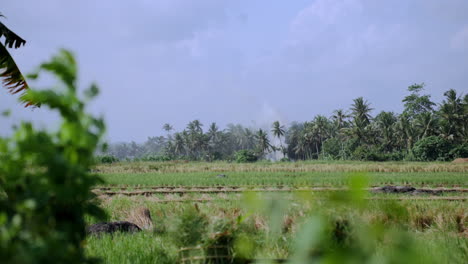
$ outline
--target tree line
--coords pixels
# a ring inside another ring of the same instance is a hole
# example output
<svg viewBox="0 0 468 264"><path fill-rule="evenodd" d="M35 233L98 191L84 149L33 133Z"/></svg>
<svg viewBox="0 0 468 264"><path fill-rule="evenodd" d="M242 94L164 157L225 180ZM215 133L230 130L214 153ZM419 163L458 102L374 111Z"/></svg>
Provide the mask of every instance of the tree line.
<svg viewBox="0 0 468 264"><path fill-rule="evenodd" d="M143 144L127 143L111 144L106 154L121 159L164 160L184 159L189 160L233 160L241 154L256 157L251 160L268 158L273 153L283 160L308 160L312 159L367 160L383 161L388 160L448 160L459 157L468 157L468 94L463 95L452 89L445 92L443 101L439 103L433 102L429 94L424 94L424 84L415 84L408 87L409 94L402 101L404 108L402 114L384 110L372 117L373 109L371 103L361 97L354 99L349 109L336 109L331 116L317 115L311 121L301 122L294 122L287 127L278 121L274 122L269 129L255 129L236 124L230 124L222 131L215 122L206 127L198 120L190 121L183 131L174 131L173 126L168 123L162 127L168 133L163 136L150 137Z"/></svg>

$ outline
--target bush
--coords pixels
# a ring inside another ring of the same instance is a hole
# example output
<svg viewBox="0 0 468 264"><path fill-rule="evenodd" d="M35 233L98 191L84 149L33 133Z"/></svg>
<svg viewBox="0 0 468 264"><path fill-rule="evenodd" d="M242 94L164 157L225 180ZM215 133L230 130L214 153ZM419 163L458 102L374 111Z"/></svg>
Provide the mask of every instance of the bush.
<svg viewBox="0 0 468 264"><path fill-rule="evenodd" d="M357 160L370 161L385 161L386 159L385 155L375 146L361 145L356 148L353 153L353 159Z"/></svg>
<svg viewBox="0 0 468 264"><path fill-rule="evenodd" d="M105 155L103 156L97 156L96 159L98 163L107 164L109 164L114 163L119 161L120 160L116 157L112 155Z"/></svg>
<svg viewBox="0 0 468 264"><path fill-rule="evenodd" d="M208 225L208 219L205 215L200 213L197 207L188 207L184 212L181 217L175 220L175 224L172 231L171 231L173 239L177 246L182 247L194 246L202 242L204 235L207 231Z"/></svg>
<svg viewBox="0 0 468 264"><path fill-rule="evenodd" d="M235 153L235 158L238 163L256 162L258 159L258 158L252 150L241 150Z"/></svg>
<svg viewBox="0 0 468 264"><path fill-rule="evenodd" d="M35 129L31 123L22 123L11 138L0 138L0 258L2 263L88 263L92 261L85 255L83 247L85 236L85 214L103 219L105 213L91 201L95 197L90 188L101 180L88 172L94 161L93 155L100 144L104 131L104 122L85 113L85 105L76 94L76 63L71 53L63 51L48 63L42 64L36 76L43 71L51 72L64 84L62 90L29 90L22 98L57 111L61 117L61 127L59 131L51 132ZM97 88L93 85L86 93L87 100L97 95Z"/></svg>
<svg viewBox="0 0 468 264"><path fill-rule="evenodd" d="M151 155L144 157L140 160L145 161L151 161L160 162L169 161L173 160L170 156L166 155Z"/></svg>
<svg viewBox="0 0 468 264"><path fill-rule="evenodd" d="M460 145L458 145L450 150L449 155L451 159L462 158L467 158L468 156L468 143L464 143Z"/></svg>
<svg viewBox="0 0 468 264"><path fill-rule="evenodd" d="M447 140L437 136L430 136L420 140L416 142L413 148L413 154L416 160L423 161L433 161L437 160L444 161L450 159L449 153L450 149L450 144Z"/></svg>
<svg viewBox="0 0 468 264"><path fill-rule="evenodd" d="M385 160L388 161L401 161L405 159L406 155L404 152L400 151L393 151L395 152L387 153L383 154Z"/></svg>
<svg viewBox="0 0 468 264"><path fill-rule="evenodd" d="M342 142L340 139L336 138L329 138L331 139L327 139L323 144L323 148L322 151L324 155L332 156L331 157L332 159L336 159L339 158L342 148Z"/></svg>

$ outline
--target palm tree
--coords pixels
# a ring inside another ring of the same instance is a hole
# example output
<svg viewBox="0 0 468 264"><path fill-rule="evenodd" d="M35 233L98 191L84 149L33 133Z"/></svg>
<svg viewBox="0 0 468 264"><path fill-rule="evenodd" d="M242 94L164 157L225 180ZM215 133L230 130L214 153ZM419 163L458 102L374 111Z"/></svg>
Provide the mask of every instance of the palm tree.
<svg viewBox="0 0 468 264"><path fill-rule="evenodd" d="M206 137L203 133L203 129L202 128L203 124L198 120L194 120L194 121L188 123L187 128L186 134L185 135L188 148L191 158L199 159L201 156L202 152L206 149L208 142L207 138Z"/></svg>
<svg viewBox="0 0 468 264"><path fill-rule="evenodd" d="M333 112L332 119L339 130L344 127L345 127L347 122L346 119L350 117L349 116L344 109L338 109Z"/></svg>
<svg viewBox="0 0 468 264"><path fill-rule="evenodd" d="M207 133L211 141L212 140L216 140L218 136L219 130L219 129L216 123L215 122L211 123L211 124Z"/></svg>
<svg viewBox="0 0 468 264"><path fill-rule="evenodd" d="M325 116L321 115L318 115L314 118L313 123L313 130L316 137L315 144L317 156L318 159L320 154L320 153L323 147L323 143L327 138L329 136L330 128L330 121Z"/></svg>
<svg viewBox="0 0 468 264"><path fill-rule="evenodd" d="M359 122L357 123L360 123L365 126L369 124L371 119L370 112L374 109L370 108L370 103L363 99L363 97L360 97L353 100L354 103L353 103L351 107L353 118Z"/></svg>
<svg viewBox="0 0 468 264"><path fill-rule="evenodd" d="M435 134L435 123L437 120L432 112L425 112L418 115L415 120L415 126L419 131L419 133L418 140L426 137Z"/></svg>
<svg viewBox="0 0 468 264"><path fill-rule="evenodd" d="M188 130L193 133L203 133L202 126L204 125L198 120L194 120L188 124L187 127Z"/></svg>
<svg viewBox="0 0 468 264"><path fill-rule="evenodd" d="M352 112L354 129L353 133L357 136L358 140L361 142L366 139L366 128L370 123L371 118L370 113L373 109L371 108L369 103L361 97L357 98L352 101L354 102L351 107Z"/></svg>
<svg viewBox="0 0 468 264"><path fill-rule="evenodd" d="M445 98L447 99L442 102L439 113L442 119L442 125L445 132L447 138L463 139L464 136L462 131L466 121L465 112L465 108L463 104L462 97L457 95L457 91L451 89L444 93Z"/></svg>
<svg viewBox="0 0 468 264"><path fill-rule="evenodd" d="M168 123L165 123L162 128L167 132L167 137L169 141L173 138L172 137L170 133L173 129L174 129L172 125Z"/></svg>
<svg viewBox="0 0 468 264"><path fill-rule="evenodd" d="M285 135L285 131L284 126L280 125L279 121L275 121L272 126L272 130L271 130L274 136L277 137L280 141L280 147L282 151L284 157L285 155L286 157L285 149L283 146L281 138L282 137Z"/></svg>
<svg viewBox="0 0 468 264"><path fill-rule="evenodd" d="M163 126L163 129L168 133L173 130L173 126L171 124L167 123L166 122Z"/></svg>
<svg viewBox="0 0 468 264"><path fill-rule="evenodd" d="M341 144L341 153L345 153L344 148L344 146L345 140L344 140L346 132L347 132L349 124L347 120L350 116L345 110L341 109L338 109L334 111L332 116L331 117L334 123L334 126L332 132L332 136L335 137L335 136L340 140Z"/></svg>
<svg viewBox="0 0 468 264"><path fill-rule="evenodd" d="M392 145L394 142L394 131L395 123L397 122L397 118L393 112L387 112L383 111L377 115L375 119L376 125L381 135L381 138L385 151L391 151L392 149Z"/></svg>
<svg viewBox="0 0 468 264"><path fill-rule="evenodd" d="M23 45L27 42L9 29L0 21L0 39L3 35L5 38L5 44L0 43L0 78L2 81L4 87L12 94L16 94L24 91L29 88L27 83L24 77L10 54L6 48L13 48L17 49ZM32 105L32 103L22 99L22 101L26 103L26 106ZM0 12L0 17L5 17L1 14Z"/></svg>
<svg viewBox="0 0 468 264"><path fill-rule="evenodd" d="M416 132L409 116L409 114L405 113L404 113L399 116L398 121L396 128L401 140L399 141L402 143L406 145L407 152L410 153L412 150L414 142L415 142Z"/></svg>
<svg viewBox="0 0 468 264"><path fill-rule="evenodd" d="M266 154L264 153L267 152L271 149L273 148L268 138L268 134L264 131L261 129L260 128L256 134L257 143L257 147L260 157L262 157Z"/></svg>
<svg viewBox="0 0 468 264"><path fill-rule="evenodd" d="M175 155L180 156L181 156L186 153L185 149L186 149L185 145L185 141L183 135L180 133L176 133L175 136L174 142L173 146Z"/></svg>

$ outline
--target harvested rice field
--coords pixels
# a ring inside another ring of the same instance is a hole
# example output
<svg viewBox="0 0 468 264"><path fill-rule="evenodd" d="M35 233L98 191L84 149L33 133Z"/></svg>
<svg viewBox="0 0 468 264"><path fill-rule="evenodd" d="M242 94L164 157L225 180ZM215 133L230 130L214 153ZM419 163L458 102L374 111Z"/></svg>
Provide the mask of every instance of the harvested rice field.
<svg viewBox="0 0 468 264"><path fill-rule="evenodd" d="M428 163L315 162L244 164L224 163L148 162L124 162L98 166L93 170L104 180L93 191L102 207L107 211L107 222L128 221L141 227L142 231L130 234L123 232L90 236L86 245L87 255L101 258L107 263L296 263L299 257L324 254L332 258L346 255L349 260L375 261L379 263L390 262L397 254L403 254L416 263L465 263L468 256L468 164ZM297 246L298 242L309 247L302 252ZM141 214L142 208L149 211L150 217ZM95 224L97 220L89 218L89 224Z"/></svg>

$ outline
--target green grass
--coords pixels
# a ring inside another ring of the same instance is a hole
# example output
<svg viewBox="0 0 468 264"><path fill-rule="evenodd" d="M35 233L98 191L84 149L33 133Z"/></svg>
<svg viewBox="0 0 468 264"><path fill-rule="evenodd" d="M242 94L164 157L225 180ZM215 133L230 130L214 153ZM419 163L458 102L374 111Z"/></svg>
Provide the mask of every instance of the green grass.
<svg viewBox="0 0 468 264"><path fill-rule="evenodd" d="M210 229L204 234L208 237L214 235L212 227L222 220L239 226L239 230L253 241L253 257L262 259L287 258L295 251L295 239L301 232L302 225L315 215L323 216L328 221L345 220L350 222L356 235L360 235L363 227L377 226L379 230L390 232L378 240L367 242L376 246L372 252L376 261L393 254L395 238L389 230L398 230L397 234L407 234L417 245L417 255L436 263L464 263L468 257L468 217L466 201L424 200L367 200L362 204L354 204L351 197L342 191L326 192L291 192L246 194L234 193L203 194L198 192L179 194L159 194L127 197L123 196L101 197L101 205L108 214L108 221L129 220L136 208L147 207L153 216L153 229L132 235L126 234L107 235L99 238L91 236L86 242L86 251L88 255L100 258L106 263L177 263L179 246L174 239L174 232L181 232L174 227L188 209L193 209L196 199L212 199L212 201L197 202L200 213L208 219ZM95 169L104 181L100 187L126 186L128 191L137 186L248 186L252 187L269 186L345 187L350 185L355 172L363 172L371 186L404 185L435 187L468 187L468 165L444 163L390 162L379 163L365 162L341 162L313 161L311 162L283 163L264 162L252 164L239 164L223 162L208 163L202 162L126 162L109 165L99 165ZM369 197L414 197L407 195L369 194ZM272 238L271 231L282 227L279 237ZM467 193L446 193L441 196L459 196L466 197ZM219 173L226 174L228 178L216 178ZM181 199L188 199L182 202L173 202ZM405 249L410 245L403 241ZM90 224L96 219L87 219ZM273 219L279 219L275 225ZM406 262L399 258L397 262Z"/></svg>
<svg viewBox="0 0 468 264"><path fill-rule="evenodd" d="M348 206L338 203L330 203L326 201L309 200L298 196L299 201L283 201L283 214L291 220L291 228L275 240L268 239L268 230L272 223L267 209L256 210L254 214L249 213L252 206L247 199L224 201L217 201L197 204L200 212L208 217L210 225L221 219L227 219L234 222L241 216L245 216L244 223L245 232L251 234L253 238L261 244L255 252L257 258L285 258L289 256L295 235L301 229L301 223L311 215L318 214L324 215L330 219L345 219L357 224L362 222L370 225L378 223L383 224L386 229L397 228L406 232L418 243L422 244L421 253L438 260L438 263L462 263L468 255L468 239L461 234L460 225L467 225L466 202L458 201L453 202L441 201L369 201L363 210L352 206ZM107 263L176 263L178 246L173 242L171 227L188 208L193 208L193 203L156 203L147 197L116 197L103 201L102 205L109 214L109 220L124 220L133 209L140 207L148 207L152 214L155 231L145 231L135 235L121 234L99 238L93 237L88 239L86 249L89 255L99 257ZM262 194L260 199L268 204L285 197L281 195L269 194ZM386 251L390 246L390 241L381 241L377 251Z"/></svg>
<svg viewBox="0 0 468 264"><path fill-rule="evenodd" d="M171 244L164 241L164 239L150 232L142 232L130 235L119 233L111 235L106 235L99 237L91 237L87 240L86 251L88 255L99 258L105 262L103 263L120 263L124 264L145 263L159 263L163 264L176 263L176 256L169 253L176 253L176 249Z"/></svg>
<svg viewBox="0 0 468 264"><path fill-rule="evenodd" d="M212 186L216 185L233 186L281 185L298 186L318 186L337 187L349 184L349 176L353 173L339 172L297 172L293 173L275 172L223 172L229 177L225 178L216 178L216 172L197 172L187 173L112 173L99 175L105 180L104 185L132 185L175 186ZM380 173L373 172L366 174L369 176L370 184L374 186L391 185L437 186L457 186L464 187L468 186L468 178L467 173L449 172L422 172L406 173L398 172Z"/></svg>

